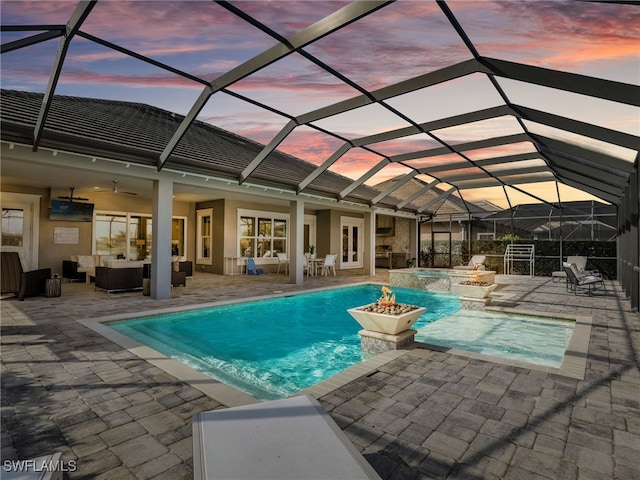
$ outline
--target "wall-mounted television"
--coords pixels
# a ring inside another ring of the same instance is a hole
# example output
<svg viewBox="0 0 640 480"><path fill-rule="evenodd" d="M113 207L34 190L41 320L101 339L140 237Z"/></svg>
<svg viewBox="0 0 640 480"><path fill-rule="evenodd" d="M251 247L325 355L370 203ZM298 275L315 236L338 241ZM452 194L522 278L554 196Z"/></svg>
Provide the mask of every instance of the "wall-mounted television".
<svg viewBox="0 0 640 480"><path fill-rule="evenodd" d="M73 202L56 200L51 201L49 220L61 221L92 222L93 218L94 204Z"/></svg>

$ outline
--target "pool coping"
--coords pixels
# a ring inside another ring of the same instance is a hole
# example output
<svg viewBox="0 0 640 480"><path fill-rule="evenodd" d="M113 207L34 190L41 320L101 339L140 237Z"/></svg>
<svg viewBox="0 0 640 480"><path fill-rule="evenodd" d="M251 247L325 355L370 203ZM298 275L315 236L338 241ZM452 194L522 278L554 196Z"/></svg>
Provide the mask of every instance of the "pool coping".
<svg viewBox="0 0 640 480"><path fill-rule="evenodd" d="M231 407L252 404L262 402L250 395L190 367L105 325L106 323L143 317L183 312L213 307L250 302L317 292L362 285L384 285L386 282L358 282L345 285L324 287L293 292L276 292L272 294L182 306L162 308L150 311L119 314L90 319L76 320L81 324L129 351L140 358L183 381L224 406ZM585 374L587 354L593 317L534 311L503 307L487 306L486 310L532 316L575 321L574 331L570 339L560 367L549 367L506 359L499 357L419 342L415 342L404 349L387 351L350 367L312 386L295 393L291 396L310 394L319 398L361 377L375 371L383 365L409 352L420 355L419 351L424 349L445 352L456 355L490 361L494 363L553 373L574 378L583 379Z"/></svg>

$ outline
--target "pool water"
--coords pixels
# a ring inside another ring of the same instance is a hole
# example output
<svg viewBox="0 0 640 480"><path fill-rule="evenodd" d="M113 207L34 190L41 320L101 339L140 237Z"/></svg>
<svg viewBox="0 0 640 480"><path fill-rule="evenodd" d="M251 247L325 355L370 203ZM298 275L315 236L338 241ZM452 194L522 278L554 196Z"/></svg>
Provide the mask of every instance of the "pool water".
<svg viewBox="0 0 640 480"><path fill-rule="evenodd" d="M363 360L360 347L359 324L345 311L350 308L374 302L380 297L380 285L361 285L172 314L108 323L110 327L158 351L262 400L282 398L322 381ZM460 310L460 302L455 296L399 287L393 287L399 302L427 306L427 311L416 323L414 329Z"/></svg>
<svg viewBox="0 0 640 480"><path fill-rule="evenodd" d="M261 400L284 398L330 377L363 360L360 347L359 324L347 313L346 309L374 302L380 297L380 285L360 285L177 313L108 323L110 327L187 365ZM459 298L455 295L393 286L398 302L424 306L428 309L412 327L417 330L416 341L481 353L534 364L559 367L573 330L574 322L498 313L461 310Z"/></svg>
<svg viewBox="0 0 640 480"><path fill-rule="evenodd" d="M487 311L461 310L452 317L444 317L419 327L415 337L416 341L465 350L482 354L508 358L545 366L559 367L561 363L575 324L574 321L536 317Z"/></svg>

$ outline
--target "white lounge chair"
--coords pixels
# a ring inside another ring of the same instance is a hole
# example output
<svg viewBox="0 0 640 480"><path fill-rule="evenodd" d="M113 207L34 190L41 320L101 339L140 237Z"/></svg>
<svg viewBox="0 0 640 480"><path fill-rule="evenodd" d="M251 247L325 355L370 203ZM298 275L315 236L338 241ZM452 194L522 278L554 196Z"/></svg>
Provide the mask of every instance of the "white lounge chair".
<svg viewBox="0 0 640 480"><path fill-rule="evenodd" d="M486 256L482 255L475 255L474 254L467 265L454 266L454 269L459 270L484 270L484 264L486 260Z"/></svg>

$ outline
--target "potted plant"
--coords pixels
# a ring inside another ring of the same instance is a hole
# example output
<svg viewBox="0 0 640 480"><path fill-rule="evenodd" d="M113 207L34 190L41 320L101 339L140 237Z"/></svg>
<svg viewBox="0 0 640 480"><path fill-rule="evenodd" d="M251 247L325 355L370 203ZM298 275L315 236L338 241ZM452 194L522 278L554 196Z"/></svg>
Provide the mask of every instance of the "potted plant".
<svg viewBox="0 0 640 480"><path fill-rule="evenodd" d="M315 246L314 245L310 245L309 248L309 253L311 257L311 258L315 258L316 256L315 250Z"/></svg>
<svg viewBox="0 0 640 480"><path fill-rule="evenodd" d="M366 330L393 335L409 330L416 321L426 310L426 308L412 305L397 303L395 299L395 294L386 286L381 287L382 295L377 302L363 306L349 309L348 313Z"/></svg>

